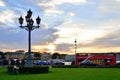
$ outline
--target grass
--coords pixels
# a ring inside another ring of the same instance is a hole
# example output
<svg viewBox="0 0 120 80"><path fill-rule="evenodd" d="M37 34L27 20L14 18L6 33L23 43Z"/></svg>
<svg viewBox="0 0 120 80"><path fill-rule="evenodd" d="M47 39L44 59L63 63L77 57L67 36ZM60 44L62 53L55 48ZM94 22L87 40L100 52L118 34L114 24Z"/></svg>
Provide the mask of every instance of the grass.
<svg viewBox="0 0 120 80"><path fill-rule="evenodd" d="M50 68L50 72L49 73L41 74L11 74L7 73L7 69L5 68L0 68L0 80L120 80L120 68Z"/></svg>

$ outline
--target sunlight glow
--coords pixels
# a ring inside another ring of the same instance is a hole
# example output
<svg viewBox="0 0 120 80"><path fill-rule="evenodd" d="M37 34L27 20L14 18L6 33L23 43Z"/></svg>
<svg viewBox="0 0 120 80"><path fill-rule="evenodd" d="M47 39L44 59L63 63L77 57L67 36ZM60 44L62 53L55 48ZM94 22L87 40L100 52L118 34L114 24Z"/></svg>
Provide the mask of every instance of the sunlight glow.
<svg viewBox="0 0 120 80"><path fill-rule="evenodd" d="M54 53L55 47L51 42L47 47L51 53Z"/></svg>

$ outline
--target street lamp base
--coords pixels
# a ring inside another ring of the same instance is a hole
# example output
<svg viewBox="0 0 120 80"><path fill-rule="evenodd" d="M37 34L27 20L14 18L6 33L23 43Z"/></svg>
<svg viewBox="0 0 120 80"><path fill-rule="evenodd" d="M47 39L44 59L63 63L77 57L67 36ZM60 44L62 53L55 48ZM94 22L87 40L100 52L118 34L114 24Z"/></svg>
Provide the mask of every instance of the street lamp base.
<svg viewBox="0 0 120 80"><path fill-rule="evenodd" d="M31 54L28 54L27 57L26 61L24 66L26 67L30 67L33 66L33 62Z"/></svg>

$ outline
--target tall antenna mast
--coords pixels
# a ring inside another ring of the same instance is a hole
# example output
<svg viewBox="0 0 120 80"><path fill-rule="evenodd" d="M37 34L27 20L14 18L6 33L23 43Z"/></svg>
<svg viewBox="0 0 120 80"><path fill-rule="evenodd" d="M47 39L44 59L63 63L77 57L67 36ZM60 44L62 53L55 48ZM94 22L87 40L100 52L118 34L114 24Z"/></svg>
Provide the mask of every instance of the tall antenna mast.
<svg viewBox="0 0 120 80"><path fill-rule="evenodd" d="M75 41L75 65L76 63L76 59L77 47L77 40L76 37L74 43Z"/></svg>
<svg viewBox="0 0 120 80"><path fill-rule="evenodd" d="M75 37L75 55L77 52L77 39Z"/></svg>

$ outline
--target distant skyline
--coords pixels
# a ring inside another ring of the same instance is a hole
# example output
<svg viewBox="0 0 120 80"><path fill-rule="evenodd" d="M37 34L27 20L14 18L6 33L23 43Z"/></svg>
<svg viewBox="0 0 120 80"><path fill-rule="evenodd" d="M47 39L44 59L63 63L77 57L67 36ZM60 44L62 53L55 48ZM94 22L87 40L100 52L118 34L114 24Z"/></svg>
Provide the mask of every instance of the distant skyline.
<svg viewBox="0 0 120 80"><path fill-rule="evenodd" d="M120 0L0 0L0 51L8 51L23 50L27 51L28 47L28 32L20 28L19 29L19 24L18 19L21 15L24 17L29 9L34 12L32 16L34 19L39 15L42 20L41 21L40 28L36 30L32 31L32 51L47 52L52 52L50 53L58 52L64 54L74 54L74 50L75 48L74 43L76 37L77 41L77 52L81 53L84 52L120 52L120 4Z"/></svg>

